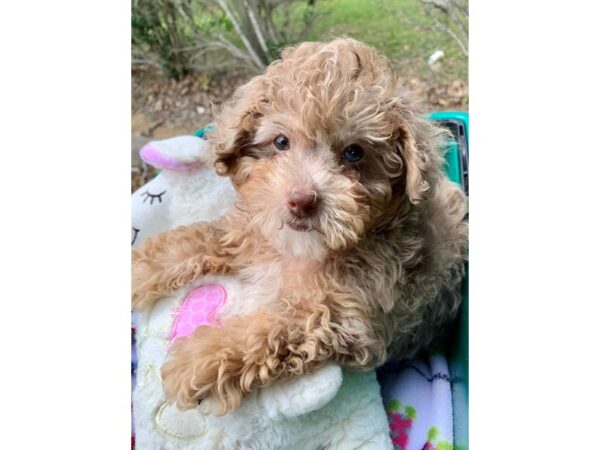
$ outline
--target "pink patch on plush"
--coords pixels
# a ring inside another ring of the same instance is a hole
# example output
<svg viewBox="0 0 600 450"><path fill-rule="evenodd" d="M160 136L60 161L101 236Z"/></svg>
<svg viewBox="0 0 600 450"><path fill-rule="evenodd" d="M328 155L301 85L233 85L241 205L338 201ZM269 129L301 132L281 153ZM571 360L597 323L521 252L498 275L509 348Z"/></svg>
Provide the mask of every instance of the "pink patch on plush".
<svg viewBox="0 0 600 450"><path fill-rule="evenodd" d="M153 166L164 169L179 171L188 171L203 164L203 161L197 161L190 163L186 163L167 157L157 148L149 144L147 144L140 149L140 156L143 161Z"/></svg>
<svg viewBox="0 0 600 450"><path fill-rule="evenodd" d="M188 294L184 300L180 308L176 310L176 317L173 324L170 337L172 343L182 337L190 335L198 327L203 325L208 326L222 326L216 316L221 307L225 304L227 295L226 291L222 286L215 284L209 284L196 289Z"/></svg>

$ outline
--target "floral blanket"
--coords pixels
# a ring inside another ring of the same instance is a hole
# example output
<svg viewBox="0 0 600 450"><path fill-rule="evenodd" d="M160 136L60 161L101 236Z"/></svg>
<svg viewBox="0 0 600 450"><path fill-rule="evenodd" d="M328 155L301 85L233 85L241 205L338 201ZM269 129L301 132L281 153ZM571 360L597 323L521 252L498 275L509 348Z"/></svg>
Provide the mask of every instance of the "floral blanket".
<svg viewBox="0 0 600 450"><path fill-rule="evenodd" d="M451 381L446 358L441 353L434 353L427 358L415 359L400 363L389 363L379 370L378 377L382 390L382 395L388 418L392 442L396 450L452 450L454 437L453 432L453 413Z"/></svg>

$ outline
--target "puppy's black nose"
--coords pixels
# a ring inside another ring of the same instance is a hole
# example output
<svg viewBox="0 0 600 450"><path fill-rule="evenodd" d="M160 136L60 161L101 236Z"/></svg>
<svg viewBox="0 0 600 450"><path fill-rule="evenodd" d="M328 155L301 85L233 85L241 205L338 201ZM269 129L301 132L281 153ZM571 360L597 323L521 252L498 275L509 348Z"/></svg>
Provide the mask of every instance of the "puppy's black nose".
<svg viewBox="0 0 600 450"><path fill-rule="evenodd" d="M301 191L293 191L288 198L288 208L293 215L299 218L305 218L314 214L320 202L320 199L316 191L305 192Z"/></svg>

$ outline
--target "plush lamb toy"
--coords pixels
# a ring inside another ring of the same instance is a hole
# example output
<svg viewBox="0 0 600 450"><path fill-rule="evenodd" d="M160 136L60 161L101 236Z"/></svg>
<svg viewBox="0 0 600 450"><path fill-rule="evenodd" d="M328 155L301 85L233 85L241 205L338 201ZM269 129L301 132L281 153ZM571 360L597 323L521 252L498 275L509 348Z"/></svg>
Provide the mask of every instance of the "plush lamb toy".
<svg viewBox="0 0 600 450"><path fill-rule="evenodd" d="M335 364L329 364L311 374L285 382L280 382L248 394L237 411L221 416L206 414L201 407L183 412L164 402L160 370L172 342L191 333L198 325L219 326L219 318L235 314L242 309L244 284L234 276L209 275L159 301L154 307L136 314L138 368L133 397L137 449L254 449L258 450L281 449L315 450L320 449L392 449L387 420L374 371L348 374ZM234 202L236 194L228 178L217 176L209 164L208 144L199 136L186 136L148 143L140 152L142 159L162 170L158 176L134 193L132 199L132 244L134 248L147 237L176 226L202 220L209 221L221 216Z"/></svg>

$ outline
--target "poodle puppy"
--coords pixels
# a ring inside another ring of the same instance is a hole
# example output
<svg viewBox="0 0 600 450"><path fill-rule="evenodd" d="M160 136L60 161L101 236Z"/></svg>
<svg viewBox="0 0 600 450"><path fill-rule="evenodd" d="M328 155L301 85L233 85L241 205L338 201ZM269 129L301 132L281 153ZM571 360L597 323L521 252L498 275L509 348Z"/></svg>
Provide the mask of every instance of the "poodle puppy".
<svg viewBox="0 0 600 450"><path fill-rule="evenodd" d="M467 252L466 200L460 188L449 181L442 171L445 132L424 118L387 61L373 49L353 39L337 39L327 43L306 43L284 50L280 59L236 91L232 101L223 107L210 138L218 173L229 176L240 196L235 208L215 222L183 226L148 239L133 253L132 300L134 308L143 308L205 274L235 274L248 283L243 310L222 320L222 328L199 327L191 336L178 340L162 370L166 398L182 409L194 408L205 398L220 406L221 413L236 409L246 393L277 380L305 374L331 360L354 370L377 367L390 358L408 358L427 345L456 314L460 301L460 288Z"/></svg>

